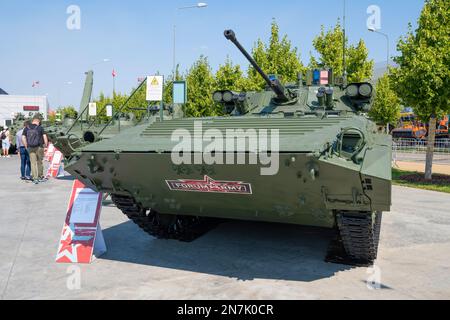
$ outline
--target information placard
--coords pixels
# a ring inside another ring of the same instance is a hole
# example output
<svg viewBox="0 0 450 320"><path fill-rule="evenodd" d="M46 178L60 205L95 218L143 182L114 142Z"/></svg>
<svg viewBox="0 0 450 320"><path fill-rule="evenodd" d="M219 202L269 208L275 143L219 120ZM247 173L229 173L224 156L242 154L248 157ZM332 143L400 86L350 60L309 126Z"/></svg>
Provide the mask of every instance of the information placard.
<svg viewBox="0 0 450 320"><path fill-rule="evenodd" d="M44 160L48 162L52 162L53 157L56 151L56 149L52 143L50 143L46 151L44 158Z"/></svg>
<svg viewBox="0 0 450 320"><path fill-rule="evenodd" d="M173 103L176 104L185 104L187 99L187 88L186 81L175 81L173 84Z"/></svg>
<svg viewBox="0 0 450 320"><path fill-rule="evenodd" d="M89 103L89 116L97 116L97 107L96 103Z"/></svg>
<svg viewBox="0 0 450 320"><path fill-rule="evenodd" d="M111 117L109 118L113 117L113 105L107 105L106 108L106 113L107 117Z"/></svg>
<svg viewBox="0 0 450 320"><path fill-rule="evenodd" d="M147 85L146 100L148 101L159 102L163 100L163 95L164 77L162 76L151 76L147 77Z"/></svg>
<svg viewBox="0 0 450 320"><path fill-rule="evenodd" d="M64 170L62 162L63 158L63 154L59 151L57 150L56 149L52 158L51 163L48 169L47 173L47 177L57 178L58 177L64 176Z"/></svg>
<svg viewBox="0 0 450 320"><path fill-rule="evenodd" d="M73 185L65 222L60 241L56 258L56 263L73 263L88 264L92 262L95 256L97 258L106 252L106 247L99 221L100 221L102 202L102 194L94 191L88 188L80 181L76 180Z"/></svg>

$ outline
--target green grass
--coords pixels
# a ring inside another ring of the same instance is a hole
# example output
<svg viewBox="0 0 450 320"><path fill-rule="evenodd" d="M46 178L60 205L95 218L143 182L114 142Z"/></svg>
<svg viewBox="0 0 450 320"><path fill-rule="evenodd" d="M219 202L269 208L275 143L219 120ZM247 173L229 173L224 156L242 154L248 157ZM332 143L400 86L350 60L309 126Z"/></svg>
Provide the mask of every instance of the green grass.
<svg viewBox="0 0 450 320"><path fill-rule="evenodd" d="M393 179L393 184L395 185L425 190L441 192L446 193L450 193L450 184L444 185L420 182L414 183L407 181L401 179L402 176L409 175L417 174L419 175L423 175L423 173L414 172L406 171L402 171L397 169L393 169L392 171Z"/></svg>

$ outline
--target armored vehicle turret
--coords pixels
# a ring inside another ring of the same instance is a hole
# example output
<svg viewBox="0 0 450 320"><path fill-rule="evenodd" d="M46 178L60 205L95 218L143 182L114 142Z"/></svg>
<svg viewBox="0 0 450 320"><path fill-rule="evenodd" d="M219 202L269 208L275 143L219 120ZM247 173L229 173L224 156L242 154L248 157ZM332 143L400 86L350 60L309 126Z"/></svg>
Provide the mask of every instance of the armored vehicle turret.
<svg viewBox="0 0 450 320"><path fill-rule="evenodd" d="M378 132L377 127L366 115L372 104L373 89L370 83L345 83L344 79L335 76L332 70L315 70L299 77L298 83L284 85L274 76L266 75L238 41L234 32L230 30L225 32L225 37L234 43L267 83L267 89L259 92L233 92L226 88L213 93L214 102L222 105L225 115L221 117L177 119L140 125L116 135L113 140L106 140L78 149L65 169L93 189L110 194L117 207L146 232L158 238L192 241L206 232L220 219L234 219L303 225L335 229L340 236L340 242L349 258L356 263L371 264L377 256L382 213L391 208L391 137Z"/></svg>

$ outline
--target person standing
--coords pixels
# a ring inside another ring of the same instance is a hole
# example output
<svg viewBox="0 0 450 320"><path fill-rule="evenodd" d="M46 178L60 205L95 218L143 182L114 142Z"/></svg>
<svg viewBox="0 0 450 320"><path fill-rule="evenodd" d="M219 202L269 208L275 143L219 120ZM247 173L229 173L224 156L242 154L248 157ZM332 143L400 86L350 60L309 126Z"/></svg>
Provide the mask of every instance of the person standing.
<svg viewBox="0 0 450 320"><path fill-rule="evenodd" d="M44 130L41 126L41 119L36 115L33 119L31 124L23 130L22 140L24 147L28 150L30 158L31 165L32 177L34 184L38 184L42 182L46 182L48 180L44 177L43 170L44 148L48 146L48 139L44 132Z"/></svg>
<svg viewBox="0 0 450 320"><path fill-rule="evenodd" d="M23 125L23 128L17 132L16 139L16 144L21 161L21 180L25 181L29 181L32 180L31 175L31 168L30 157L28 151L23 143L22 138L24 129L28 127L30 123L28 122L30 121L25 121Z"/></svg>
<svg viewBox="0 0 450 320"><path fill-rule="evenodd" d="M5 126L4 130L1 133L2 147L3 157L8 158L10 158L9 151L11 145L10 144L10 135L9 128Z"/></svg>

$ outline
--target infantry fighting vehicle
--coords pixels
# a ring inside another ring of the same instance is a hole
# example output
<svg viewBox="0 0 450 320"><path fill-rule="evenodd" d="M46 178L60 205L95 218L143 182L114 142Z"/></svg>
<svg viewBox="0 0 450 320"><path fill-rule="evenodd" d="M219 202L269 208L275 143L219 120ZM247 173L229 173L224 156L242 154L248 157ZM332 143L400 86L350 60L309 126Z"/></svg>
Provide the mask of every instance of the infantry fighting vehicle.
<svg viewBox="0 0 450 320"><path fill-rule="evenodd" d="M141 83L139 87L132 94L127 101L113 116L107 123L99 123L95 117L89 117L89 104L91 100L93 85L93 71L86 72L86 80L80 107L81 112L76 119L68 118L62 119L62 123L59 123L52 126L48 126L45 130L50 140L60 152L68 159L76 149L101 140L110 138L124 130L136 125L135 117L132 113L128 114L122 113L126 105L134 95L145 83L145 81Z"/></svg>
<svg viewBox="0 0 450 320"><path fill-rule="evenodd" d="M284 86L273 76L267 76L236 39L234 31L225 31L226 38L235 44L267 83L266 91L237 93L226 90L213 93L214 101L223 105L226 116L211 118L196 118L161 121L132 128L114 137L82 148L75 153L65 169L93 189L110 194L117 207L146 232L158 238L191 241L204 234L216 223L216 219L236 219L324 227L339 231L341 244L349 258L356 263L372 263L377 257L382 212L391 210L391 137L378 132L376 125L365 116L371 107L373 88L369 83L346 83L343 79L334 76L332 70L308 72L304 80Z"/></svg>

